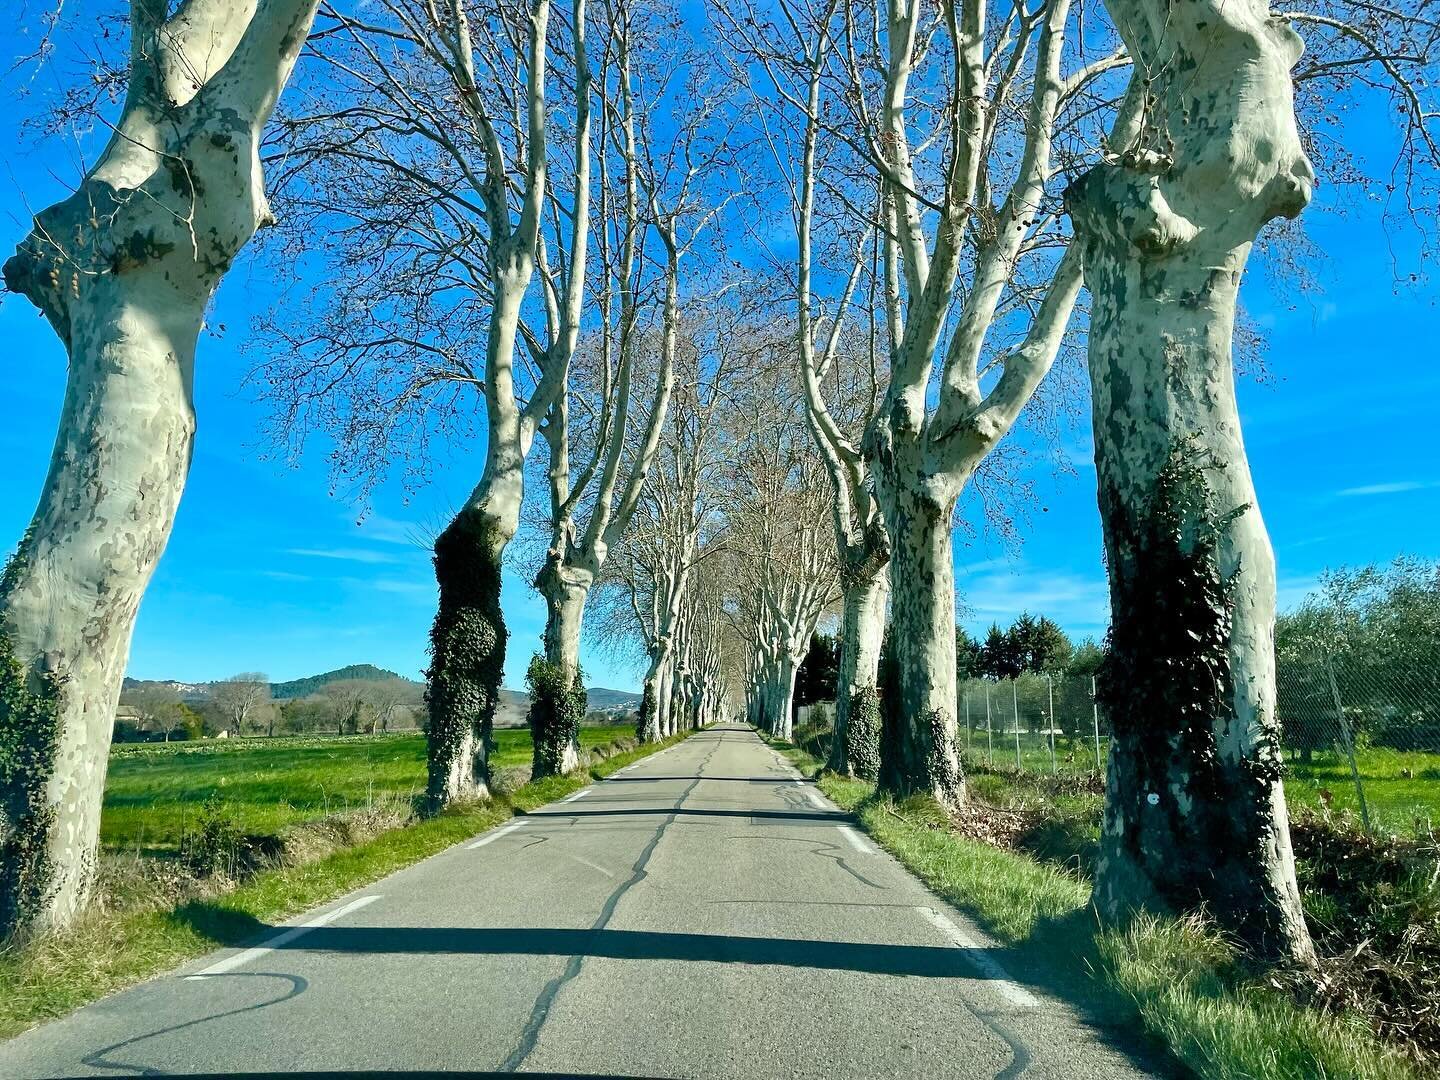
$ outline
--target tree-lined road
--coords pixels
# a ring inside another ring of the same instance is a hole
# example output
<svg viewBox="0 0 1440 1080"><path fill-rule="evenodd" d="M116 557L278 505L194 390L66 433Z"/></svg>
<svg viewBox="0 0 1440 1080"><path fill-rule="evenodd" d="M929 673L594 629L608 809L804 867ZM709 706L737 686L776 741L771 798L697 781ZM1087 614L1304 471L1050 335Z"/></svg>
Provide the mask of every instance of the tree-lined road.
<svg viewBox="0 0 1440 1080"><path fill-rule="evenodd" d="M224 950L0 1046L0 1075L6 1078L171 1073L518 1071L657 1077L1129 1077L1150 1075L1122 1031L1085 1014L1086 983L1067 985L994 944L878 849L747 728L721 724L634 766L609 780L374 884L282 929L264 928L249 948Z"/></svg>

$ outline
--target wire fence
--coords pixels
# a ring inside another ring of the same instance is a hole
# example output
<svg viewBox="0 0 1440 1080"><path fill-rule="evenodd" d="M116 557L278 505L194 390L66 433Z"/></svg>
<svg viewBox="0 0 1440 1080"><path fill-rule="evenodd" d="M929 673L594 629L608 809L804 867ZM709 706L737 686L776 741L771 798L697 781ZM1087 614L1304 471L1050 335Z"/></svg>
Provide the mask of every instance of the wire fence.
<svg viewBox="0 0 1440 1080"><path fill-rule="evenodd" d="M1285 784L1288 804L1351 812L1369 829L1405 832L1427 830L1440 814L1440 657L1413 650L1405 656L1369 658L1345 654L1280 657L1277 670L1277 710L1286 765ZM1027 674L1011 680L963 680L957 694L963 753L975 762L1039 773L1103 773L1110 743L1110 727L1104 709L1096 703L1091 676Z"/></svg>
<svg viewBox="0 0 1440 1080"><path fill-rule="evenodd" d="M1026 674L1006 680L970 679L959 686L960 718L964 728L963 749L967 755L992 765L1007 765L1031 771L1096 773L1102 770L1109 746L1110 728L1102 710L1096 706L1093 677L1072 675Z"/></svg>
<svg viewBox="0 0 1440 1080"><path fill-rule="evenodd" d="M1367 828L1393 830L1428 829L1432 819L1440 816L1440 655L1426 655L1424 650L1407 656L1314 655L1283 659L1278 667L1277 706L1287 764L1286 789L1290 804L1315 805L1357 813Z"/></svg>

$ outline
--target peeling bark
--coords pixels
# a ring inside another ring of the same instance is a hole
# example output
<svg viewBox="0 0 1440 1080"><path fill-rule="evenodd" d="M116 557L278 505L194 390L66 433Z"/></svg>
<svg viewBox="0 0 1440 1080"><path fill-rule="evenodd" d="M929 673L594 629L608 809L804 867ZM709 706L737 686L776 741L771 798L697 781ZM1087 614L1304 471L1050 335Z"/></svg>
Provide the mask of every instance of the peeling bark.
<svg viewBox="0 0 1440 1080"><path fill-rule="evenodd" d="M954 587L950 523L954 500L941 501L882 488L883 514L892 539L891 641L894 659L896 700L886 708L904 720L890 749L895 756L882 772L880 784L899 795L926 792L950 810L962 807L966 788L957 746Z"/></svg>
<svg viewBox="0 0 1440 1080"><path fill-rule="evenodd" d="M1089 346L1099 493L1112 600L1111 654L1099 683L1114 729L1094 902L1104 917L1121 921L1139 907L1179 912L1203 909L1261 959L1313 962L1297 889L1281 783L1273 646L1275 567L1244 452L1233 384L1232 335L1239 284L1255 235L1269 219L1298 214L1308 201L1313 177L1296 132L1289 71L1300 55L1299 37L1256 0L1165 5L1151 0L1110 0L1108 5L1147 78L1149 117L1140 139L1084 176L1067 194L1093 300Z"/></svg>
<svg viewBox="0 0 1440 1080"><path fill-rule="evenodd" d="M314 0L222 3L165 18L165 4L132 4L132 55L127 96L111 142L74 194L37 215L32 231L4 267L5 287L26 296L46 316L67 349L69 372L57 439L39 506L0 588L0 659L10 671L0 714L0 937L66 925L82 910L91 886L113 718L140 600L167 541L187 476L195 427L192 398L195 350L207 303L231 263L257 229L271 221L258 154L259 137L309 30ZM21 753L26 746L50 746L46 754ZM29 729L42 721L54 727L47 735ZM23 706L38 699L49 701L46 711Z"/></svg>
<svg viewBox="0 0 1440 1080"><path fill-rule="evenodd" d="M882 567L872 575L849 581L844 590L841 635L841 650L837 685L835 722L828 768L842 775L875 781L878 773L878 727L866 722L859 723L852 732L851 717L858 702L863 710L869 698L876 693L880 649L884 635L890 589L888 569Z"/></svg>

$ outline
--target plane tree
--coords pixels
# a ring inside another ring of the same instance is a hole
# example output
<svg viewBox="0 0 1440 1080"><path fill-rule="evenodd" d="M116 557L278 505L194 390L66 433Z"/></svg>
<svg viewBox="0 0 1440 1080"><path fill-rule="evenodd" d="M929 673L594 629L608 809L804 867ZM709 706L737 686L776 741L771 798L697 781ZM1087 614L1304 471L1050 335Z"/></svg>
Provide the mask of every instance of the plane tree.
<svg viewBox="0 0 1440 1080"><path fill-rule="evenodd" d="M876 182L845 144L824 130L834 86L832 53L841 31L839 0L819 5L802 5L780 0L777 18L768 19L752 4L714 6L715 20L741 80L752 87L754 111L763 117L767 137L758 144L784 182L777 185L794 226L796 255L776 269L794 303L794 326L807 424L834 491L830 509L837 545L843 594L834 732L828 764L835 772L875 779L878 756L878 666L889 597L889 543L859 438L872 419L888 358L883 326L874 320L878 286L878 259L866 266L865 254L878 254L878 234L873 227ZM816 246L824 241L855 254L849 272L831 280L822 261L817 273ZM859 288L868 307L852 321L854 342L844 336L846 310ZM828 206L819 193L822 186L834 194ZM861 719L852 731L851 712Z"/></svg>
<svg viewBox="0 0 1440 1080"><path fill-rule="evenodd" d="M755 659L745 688L748 721L783 739L790 737L796 675L821 617L839 601L839 568L834 534L825 519L833 498L823 467L815 455L794 375L794 339L783 319L781 337L762 336L740 354L746 358L744 386L736 386L726 418L727 460L717 482L719 505L724 516L724 556L730 597L726 614L751 641Z"/></svg>
<svg viewBox="0 0 1440 1080"><path fill-rule="evenodd" d="M1284 800L1275 677L1275 562L1245 454L1234 386L1233 342L1240 283L1258 236L1268 222L1300 215L1311 199L1316 175L1306 147L1323 148L1327 114L1296 112L1295 73L1339 82L1339 93L1357 93L1353 72L1381 80L1397 114L1404 197L1427 188L1437 159L1431 128L1437 113L1422 100L1437 38L1433 23L1405 23L1403 13L1347 4L1344 10L1275 14L1265 2L1196 2L1179 9L1151 0L1106 0L1145 88L1142 123L1071 186L1066 196L1092 304L1088 341L1100 510L1110 582L1112 627L1098 683L1113 729L1094 899L1102 915L1121 921L1138 907L1183 912L1203 908L1260 959L1308 964L1314 959L1296 881ZM1298 28L1318 30L1316 57L1304 63Z"/></svg>
<svg viewBox="0 0 1440 1080"><path fill-rule="evenodd" d="M640 500L618 548L611 552L598 581L598 617L593 628L596 643L620 651L637 642L646 667L636 733L643 741L652 741L673 734L679 718L675 715L677 666L682 660L678 637L694 570L720 550L713 539L723 526L714 485L727 454L722 417L740 359L730 344L740 337L753 313L753 298L747 295L748 276L709 278L682 299L679 318L674 321L674 389L661 442Z"/></svg>
<svg viewBox="0 0 1440 1080"><path fill-rule="evenodd" d="M277 257L298 272L295 300L263 319L266 354L251 379L272 406L272 436L298 454L313 432L330 436L332 471L360 500L397 468L411 482L430 479L437 446L480 443L485 463L478 481L433 544L439 603L431 634L426 699L428 714L428 803L432 809L488 791L488 754L508 638L500 602L502 557L520 524L525 464L546 416L563 394L569 365L578 345L588 273L594 97L591 57L607 35L580 0L556 14L548 0L382 0L350 13L328 8L313 45L316 72L309 95L284 114L270 152L284 163L280 193L292 221ZM314 267L326 267L326 282L315 282Z"/></svg>
<svg viewBox="0 0 1440 1080"><path fill-rule="evenodd" d="M316 0L133 0L128 7L129 52L104 85L124 88L124 101L112 110L102 95L86 100L112 134L72 193L40 212L3 271L5 289L26 297L50 323L66 352L68 374L56 442L34 517L0 578L0 937L68 924L82 909L93 881L102 795L114 718L139 602L168 539L187 475L195 429L192 394L197 343L211 296L255 231L273 222L258 151L261 133L299 55L314 14Z"/></svg>

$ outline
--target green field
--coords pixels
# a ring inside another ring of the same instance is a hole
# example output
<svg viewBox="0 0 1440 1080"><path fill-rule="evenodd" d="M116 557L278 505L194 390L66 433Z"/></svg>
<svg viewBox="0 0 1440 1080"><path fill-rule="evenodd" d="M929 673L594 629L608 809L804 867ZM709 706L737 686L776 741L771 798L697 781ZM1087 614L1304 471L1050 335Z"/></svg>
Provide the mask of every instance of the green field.
<svg viewBox="0 0 1440 1080"><path fill-rule="evenodd" d="M1382 749L1358 750L1356 757L1372 825L1401 834L1427 829L1432 821L1440 820L1440 754ZM1348 760L1342 754L1316 751L1313 762L1287 761L1285 785L1289 805L1320 807L1326 802L1322 793L1328 792L1331 809L1359 812L1358 799Z"/></svg>
<svg viewBox="0 0 1440 1080"><path fill-rule="evenodd" d="M1440 754L1371 748L1357 750L1357 764L1373 827L1409 835L1440 819ZM1316 750L1312 762L1302 762L1287 753L1285 779L1286 799L1292 810L1304 807L1319 809L1328 804L1332 810L1359 813L1359 803L1348 759L1338 752ZM960 746L968 760L1001 769L1016 767L1016 739L1013 731L1003 733L997 728L988 746L984 729L959 732ZM1056 737L1053 769L1061 773L1089 773L1095 770L1094 739ZM1020 766L1026 773L1051 774L1052 759L1047 737L1033 732L1020 733ZM1101 736L1102 755L1108 753L1108 737Z"/></svg>
<svg viewBox="0 0 1440 1080"><path fill-rule="evenodd" d="M193 829L203 804L213 796L221 800L242 831L253 834L273 834L293 823L363 806L379 799L410 798L424 791L426 766L425 736L412 733L380 736L309 737L190 742L117 747L111 754L102 818L101 843L110 852L158 853L175 850L188 827ZM496 730L492 765L498 768L529 765L533 748L528 728ZM633 724L582 727L581 746L589 748L635 734Z"/></svg>

